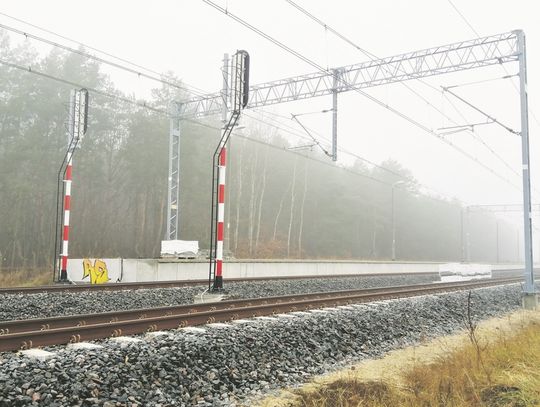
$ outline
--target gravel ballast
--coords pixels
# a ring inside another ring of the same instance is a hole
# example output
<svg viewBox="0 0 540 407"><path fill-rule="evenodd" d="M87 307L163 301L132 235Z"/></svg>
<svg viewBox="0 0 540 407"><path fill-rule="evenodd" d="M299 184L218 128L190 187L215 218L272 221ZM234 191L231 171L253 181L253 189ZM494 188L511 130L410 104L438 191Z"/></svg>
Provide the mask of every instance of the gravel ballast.
<svg viewBox="0 0 540 407"><path fill-rule="evenodd" d="M250 405L253 398L277 388L298 384L313 376L335 369L357 360L379 356L390 350L416 343L423 338L447 334L461 328L467 311L467 292L450 293L379 302L321 312L301 313L292 317L258 320L223 328L205 326L205 332L173 331L151 339L141 336L142 342L131 344L120 344L107 340L98 342L105 347L97 350L72 350L62 347L48 349L59 353L49 360L31 360L14 353L0 354L0 406L15 406L32 405L61 406L163 406L200 405L207 406ZM517 285L478 289L472 292L472 313L474 321L495 316L520 308L521 288Z"/></svg>
<svg viewBox="0 0 540 407"><path fill-rule="evenodd" d="M204 291L205 286L195 286L180 288L164 288L114 291L60 292L26 294L0 294L0 321L91 313L175 305L192 303L195 295ZM225 287L230 298L254 298L292 294L379 287L398 285L419 284L434 282L434 275L402 275L398 276L365 276L334 278L327 278L288 280L273 280L253 282L240 282L226 283Z"/></svg>

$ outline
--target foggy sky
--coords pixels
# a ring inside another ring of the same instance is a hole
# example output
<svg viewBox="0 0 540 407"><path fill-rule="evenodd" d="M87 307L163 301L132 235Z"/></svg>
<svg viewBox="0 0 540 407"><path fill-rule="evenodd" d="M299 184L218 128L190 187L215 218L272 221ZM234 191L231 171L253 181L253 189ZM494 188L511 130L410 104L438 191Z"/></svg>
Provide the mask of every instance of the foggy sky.
<svg viewBox="0 0 540 407"><path fill-rule="evenodd" d="M172 71L186 83L209 92L219 91L221 85L220 64L225 52L232 53L237 49L247 49L251 55L251 80L252 84L313 72L313 68L248 30L200 1L77 1L2 0L0 11L38 25L160 72ZM339 145L374 162L394 158L411 170L419 182L445 195L458 198L469 204L521 203L521 178L510 170L468 133L457 133L447 138L511 181L517 188L505 183L438 140L354 92L339 96ZM382 57L474 38L474 34L446 0L386 1L299 1L298 3L365 49ZM308 19L284 1L229 0L216 2L324 67L333 67L365 61L365 56ZM505 32L521 27L527 35L530 109L540 118L539 81L535 72L539 72L540 29L538 25L538 7L534 1L453 1L481 36ZM457 88L457 92L495 117L519 131L519 96L508 79ZM373 95L435 130L452 124L425 103L398 84L367 90ZM519 174L521 174L520 138L492 125L479 127L475 133ZM440 92L435 92L416 82L407 82L435 106L460 123L476 123L486 119L454 99L450 99L465 117L460 115ZM437 87L506 76L500 66L431 78L426 81ZM156 83L107 68L113 80L122 91L144 98ZM269 107L265 109L284 116L331 108L331 96ZM538 124L531 115L530 121L532 188L540 179ZM327 139L331 134L331 114L317 114L303 117L305 124ZM0 15L0 22L40 35L46 35ZM302 130L290 120L279 119L300 134ZM517 64L506 64L509 74L517 73ZM540 187L533 194L533 201L540 202ZM302 144L301 140L290 135L293 144ZM351 163L351 158L341 153L341 160Z"/></svg>

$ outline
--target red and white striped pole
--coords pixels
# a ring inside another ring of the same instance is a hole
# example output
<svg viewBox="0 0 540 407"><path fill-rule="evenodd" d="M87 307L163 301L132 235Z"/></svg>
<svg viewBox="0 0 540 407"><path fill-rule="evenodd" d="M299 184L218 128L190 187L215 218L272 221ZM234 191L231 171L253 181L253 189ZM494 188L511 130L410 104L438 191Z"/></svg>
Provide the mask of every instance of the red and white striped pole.
<svg viewBox="0 0 540 407"><path fill-rule="evenodd" d="M224 67L223 72L224 76L223 99L222 120L224 124L222 136L217 151L219 151L217 168L218 173L217 209L216 218L217 216L214 267L214 279L213 290L218 291L223 289L223 259L224 237L225 195L226 167L226 145L231 133L239 118L242 109L246 107L248 99L249 85L249 56L246 51L238 51L235 55L235 60L233 69L231 73L231 84L234 84L234 97L232 100L232 114L227 123L228 114L230 110L227 105L229 91L230 89L228 79L228 54L224 58Z"/></svg>
<svg viewBox="0 0 540 407"><path fill-rule="evenodd" d="M217 216L217 230L216 253L215 259L216 263L214 282L214 289L218 290L223 288L223 277L222 273L223 269L224 225L225 205L225 190L226 168L226 148L224 144L219 154L218 177L218 193Z"/></svg>
<svg viewBox="0 0 540 407"><path fill-rule="evenodd" d="M67 281L67 271L68 251L69 233L70 213L71 195L72 173L72 166L73 162L72 158L74 150L75 138L77 134L75 113L77 100L77 90L72 90L70 94L69 112L68 119L68 140L67 138L68 147L66 155L66 169L64 175L63 219L62 234L62 249L60 255L61 263L59 281Z"/></svg>
<svg viewBox="0 0 540 407"><path fill-rule="evenodd" d="M216 240L214 272L213 290L223 290L223 258L224 236L225 195L226 155L226 143L220 146L218 158L218 188L216 234ZM223 76L222 105L221 120L223 124L223 131L226 132L226 125L228 117L229 93L229 55L224 53L222 72Z"/></svg>
<svg viewBox="0 0 540 407"><path fill-rule="evenodd" d="M88 92L85 88L79 90L73 90L70 95L69 118L68 143L68 150L66 156L66 168L64 176L63 224L62 233L62 250L60 256L61 260L60 269L60 281L68 281L67 272L69 237L71 200L72 177L73 155L81 140L86 131L87 126L88 104Z"/></svg>
<svg viewBox="0 0 540 407"><path fill-rule="evenodd" d="M65 192L64 197L63 228L62 239L61 266L60 281L67 281L67 268L68 254L69 234L70 212L71 195L72 175L72 151L68 151L66 172L64 178L64 188Z"/></svg>

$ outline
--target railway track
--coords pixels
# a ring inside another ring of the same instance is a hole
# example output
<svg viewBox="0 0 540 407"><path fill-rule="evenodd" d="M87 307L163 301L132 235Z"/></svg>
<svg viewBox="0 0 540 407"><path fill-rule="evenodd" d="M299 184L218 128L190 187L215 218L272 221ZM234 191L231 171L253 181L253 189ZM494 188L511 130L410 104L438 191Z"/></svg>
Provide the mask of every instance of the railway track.
<svg viewBox="0 0 540 407"><path fill-rule="evenodd" d="M0 295L5 294L25 294L55 292L105 291L126 290L150 289L159 288L176 288L189 287L209 284L207 279L196 279L192 280L181 280L138 282L133 282L98 284L58 284L42 286L24 287L8 287L0 288ZM291 276L269 277L243 278L228 278L225 282L251 282L281 280L318 279L333 278L372 277L397 276L402 276L408 273L374 273L372 274L363 274L313 275ZM522 275L522 270L502 270L494 271L494 274L504 272L509 272L518 275ZM439 276L439 272L429 272L409 273L412 275L428 275Z"/></svg>
<svg viewBox="0 0 540 407"><path fill-rule="evenodd" d="M59 284L42 286L26 287L8 287L0 288L0 294L24 294L52 292L68 292L91 291L106 291L147 289L162 288L176 288L189 287L208 284L208 279L197 279L195 280L179 280L161 281L139 282L110 283L104 284ZM316 279L334 278L371 277L394 276L401 276L407 273L376 273L372 274L359 274L353 275L349 274L329 275L314 275L292 276L268 277L244 278L230 278L226 279L226 283L233 282L255 282L260 281L283 280ZM409 273L412 275L429 275L438 276L439 272L421 272L417 273Z"/></svg>
<svg viewBox="0 0 540 407"><path fill-rule="evenodd" d="M253 299L230 300L214 303L184 305L93 314L87 314L36 319L7 321L0 323L0 352L10 351L85 341L168 329L172 329L218 322L225 322L238 319L319 308L437 293L449 291L464 290L520 282L520 277L455 283L441 283L407 286L386 287L382 288L315 293Z"/></svg>

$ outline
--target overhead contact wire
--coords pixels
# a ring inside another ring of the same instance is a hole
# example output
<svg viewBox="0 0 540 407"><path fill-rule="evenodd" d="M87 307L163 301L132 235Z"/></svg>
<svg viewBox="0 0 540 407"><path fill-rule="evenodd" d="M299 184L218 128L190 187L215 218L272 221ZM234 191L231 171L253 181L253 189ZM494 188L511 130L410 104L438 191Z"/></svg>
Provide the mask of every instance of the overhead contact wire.
<svg viewBox="0 0 540 407"><path fill-rule="evenodd" d="M361 90L352 88L348 83L341 78L337 79L358 93L395 114L419 128L436 137L482 167L486 170L515 188L519 189L521 188L507 178L498 173L488 166L480 161L475 157L448 140L440 136L432 130L419 122L376 98ZM255 27L239 17L231 13L227 10L209 0L201 0L205 3L216 9L232 19L283 49L317 69L328 74L332 74L331 72L305 56L294 50Z"/></svg>

